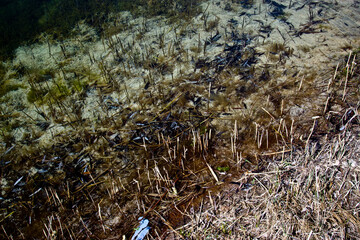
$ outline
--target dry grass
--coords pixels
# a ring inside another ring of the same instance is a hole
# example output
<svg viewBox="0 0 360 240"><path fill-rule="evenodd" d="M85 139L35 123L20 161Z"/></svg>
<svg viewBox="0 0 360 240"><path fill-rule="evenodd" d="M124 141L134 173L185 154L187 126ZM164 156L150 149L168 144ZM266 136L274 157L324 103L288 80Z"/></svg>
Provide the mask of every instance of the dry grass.
<svg viewBox="0 0 360 240"><path fill-rule="evenodd" d="M298 149L291 154L279 154L267 159L268 163L265 169L260 172L248 172L213 195L209 194L203 201L199 210L195 211L190 210L185 213L192 221L176 229L185 239L329 239L356 239L360 237L360 217L359 213L360 205L359 179L360 175L360 155L359 126L354 129L337 134L330 139L325 136L317 141L310 141L306 149Z"/></svg>
<svg viewBox="0 0 360 240"><path fill-rule="evenodd" d="M359 108L356 80L360 70L353 71L355 55L351 52L336 68L334 74L327 84L318 82L318 92L309 98L325 107L323 115L313 117L307 120L305 115L292 122L276 117L263 108L270 120L254 122L255 134L253 141L262 154L255 152L256 166L252 165L246 172L233 172L226 184L209 190L199 204L181 213L189 221L173 230L181 235L168 231L166 239L329 239L356 239L360 237L360 188L359 175L360 171ZM249 153L239 145L236 121L231 136L231 149L227 153L236 158L237 162L245 162L241 156L246 152L249 158ZM267 136L274 136L270 151ZM321 92L326 92L328 97L323 98ZM352 83L347 85L349 75ZM291 99L299 98L300 93Z"/></svg>

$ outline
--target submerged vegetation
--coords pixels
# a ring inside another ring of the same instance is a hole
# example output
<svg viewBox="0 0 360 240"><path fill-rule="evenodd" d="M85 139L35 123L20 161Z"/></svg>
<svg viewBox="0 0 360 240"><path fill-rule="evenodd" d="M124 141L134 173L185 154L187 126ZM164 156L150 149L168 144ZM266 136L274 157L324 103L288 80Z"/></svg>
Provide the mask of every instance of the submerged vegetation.
<svg viewBox="0 0 360 240"><path fill-rule="evenodd" d="M64 39L71 35L73 29L80 20L84 20L96 29L100 35L103 30L104 19L106 19L109 14L121 11L129 11L136 16L149 16L164 15L176 19L180 17L190 17L199 13L199 1L187 0L163 0L159 1L125 0L116 1L114 0L108 0L98 1L94 0L84 1L58 0L45 1L43 0L16 0L12 1L6 1L0 5L0 31L3 35L0 39L0 60L4 60L12 56L14 50L21 44L29 42L37 42L36 36L43 32L47 32L52 35L55 39Z"/></svg>
<svg viewBox="0 0 360 240"><path fill-rule="evenodd" d="M268 1L242 1L204 2L201 6L190 0L145 1L125 12L103 11L103 15L77 22L70 36L42 34L34 44L18 48L14 57L1 65L0 146L1 185L0 200L0 239L79 239L132 238L140 216L149 220L149 239L282 238L290 236L310 239L313 235L337 238L342 236L359 237L359 170L358 150L359 106L359 45L355 40L346 46L328 46L343 38L343 30L338 38L327 40L321 35L322 46L319 41L304 43L307 34L325 34L314 30L319 22L329 25L326 14L306 20L306 27L290 25L291 15L284 19L285 12L307 14L309 10L299 3ZM51 21L53 15L69 9L62 0L55 2L61 11L48 8L42 23ZM119 8L130 6L130 1L118 1ZM86 10L111 6L85 5ZM325 7L321 5L310 7L319 12ZM263 20L252 18L255 11ZM69 12L70 19L77 19Z"/></svg>

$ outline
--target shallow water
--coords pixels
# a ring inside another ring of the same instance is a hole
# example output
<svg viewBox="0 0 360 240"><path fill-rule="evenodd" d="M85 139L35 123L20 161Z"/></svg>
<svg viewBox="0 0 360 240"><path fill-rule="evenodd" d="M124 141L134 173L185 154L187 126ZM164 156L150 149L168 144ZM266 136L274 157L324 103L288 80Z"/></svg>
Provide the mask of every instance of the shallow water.
<svg viewBox="0 0 360 240"><path fill-rule="evenodd" d="M131 237L141 216L149 219L150 235L155 238L170 229L185 223L181 212L191 207L195 209L210 191L214 193L246 171L260 171L263 164L262 154L280 150L284 151L307 144L307 131L316 125L319 135L340 131L342 126L336 113L359 97L357 57L359 50L359 3L355 1L250 1L203 1L196 7L195 1L172 2L166 7L151 1L130 11L113 12L79 22L62 36L50 32L39 35L34 43L17 47L12 59L4 61L1 66L1 123L1 189L0 236L5 239L74 239L93 238L97 239Z"/></svg>

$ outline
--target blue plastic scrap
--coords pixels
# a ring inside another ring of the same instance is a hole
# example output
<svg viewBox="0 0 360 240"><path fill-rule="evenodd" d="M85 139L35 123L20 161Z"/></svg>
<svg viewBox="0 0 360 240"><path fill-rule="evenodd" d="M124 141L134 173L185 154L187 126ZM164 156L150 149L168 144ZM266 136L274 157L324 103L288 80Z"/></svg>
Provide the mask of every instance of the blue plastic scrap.
<svg viewBox="0 0 360 240"><path fill-rule="evenodd" d="M140 220L140 224L138 228L136 230L134 234L131 239L132 240L143 240L149 231L150 229L149 225L148 227L149 220L145 219L142 218L144 217L141 217L137 220Z"/></svg>

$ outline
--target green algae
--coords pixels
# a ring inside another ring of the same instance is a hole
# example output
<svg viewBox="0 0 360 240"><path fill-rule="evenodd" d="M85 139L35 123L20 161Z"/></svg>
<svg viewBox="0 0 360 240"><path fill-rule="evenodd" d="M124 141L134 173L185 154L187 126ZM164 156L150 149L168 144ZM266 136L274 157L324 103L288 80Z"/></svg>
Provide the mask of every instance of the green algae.
<svg viewBox="0 0 360 240"><path fill-rule="evenodd" d="M51 79L55 78L55 73L56 71L52 69L29 69L28 71L31 77L31 81L35 83L40 83L51 80Z"/></svg>
<svg viewBox="0 0 360 240"><path fill-rule="evenodd" d="M24 85L20 84L12 83L8 80L4 81L3 80L0 84L0 98L6 95L7 94L12 91L16 91L21 88L24 88Z"/></svg>
<svg viewBox="0 0 360 240"><path fill-rule="evenodd" d="M230 168L229 166L222 166L224 167L220 166L216 168L218 171L223 172L227 172L231 169Z"/></svg>
<svg viewBox="0 0 360 240"><path fill-rule="evenodd" d="M36 87L35 85L31 86L27 94L27 99L29 103L37 103L41 105L47 103L47 104L51 104L55 102L63 100L68 96L70 96L72 92L77 91L81 91L83 86L80 82L75 81L73 85L73 91L69 88L64 80L58 79L51 84L51 86L48 84L43 87Z"/></svg>
<svg viewBox="0 0 360 240"><path fill-rule="evenodd" d="M27 98L28 102L33 103L37 102L42 100L44 96L49 92L43 89L38 89L34 87L30 87L29 92L27 94Z"/></svg>

